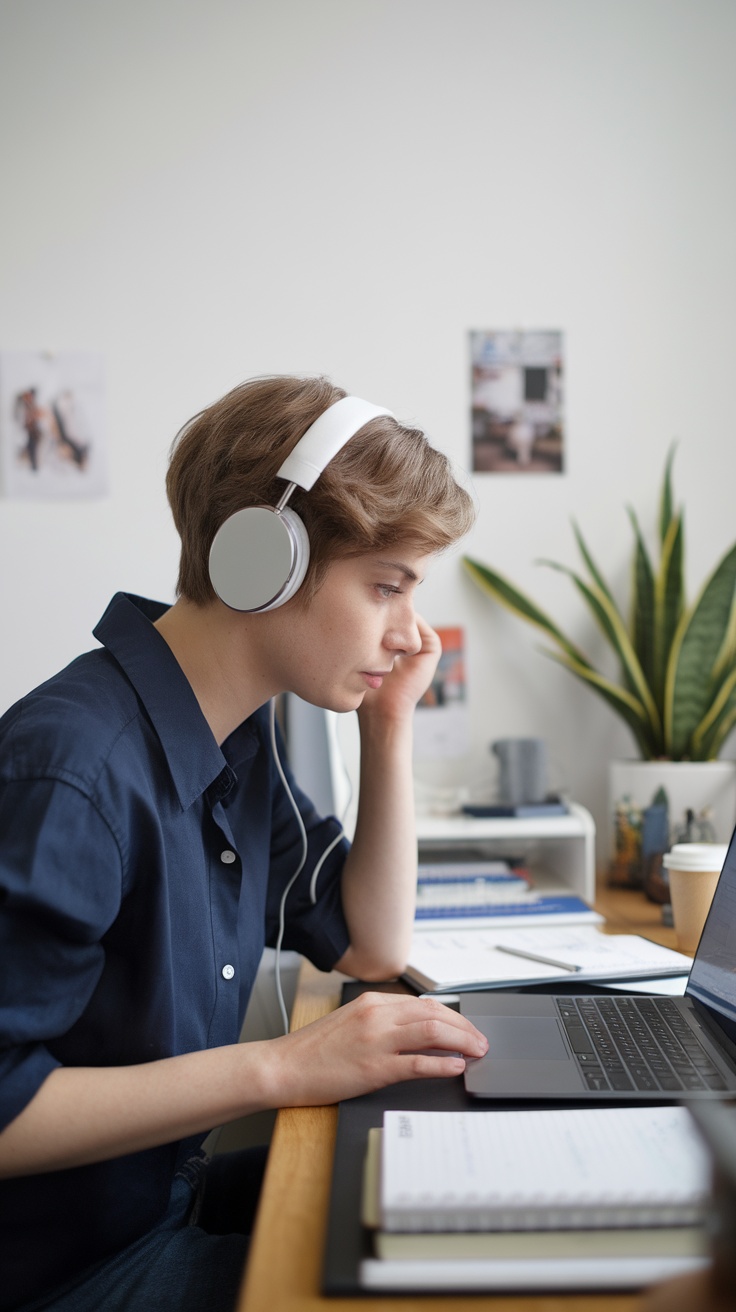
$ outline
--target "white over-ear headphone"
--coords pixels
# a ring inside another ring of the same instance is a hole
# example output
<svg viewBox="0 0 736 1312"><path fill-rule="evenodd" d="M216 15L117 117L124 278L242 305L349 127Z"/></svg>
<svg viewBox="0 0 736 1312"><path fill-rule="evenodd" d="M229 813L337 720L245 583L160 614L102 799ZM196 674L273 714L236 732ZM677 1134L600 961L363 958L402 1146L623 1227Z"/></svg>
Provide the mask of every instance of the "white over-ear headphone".
<svg viewBox="0 0 736 1312"><path fill-rule="evenodd" d="M280 607L294 595L304 579L309 561L309 540L303 521L287 504L296 486L308 491L328 464L345 444L369 421L379 416L393 417L389 410L348 395L327 408L308 429L278 470L277 476L287 481L285 492L275 507L261 505L243 508L228 518L216 533L209 554L210 579L218 597L233 610L248 612L262 612Z"/></svg>

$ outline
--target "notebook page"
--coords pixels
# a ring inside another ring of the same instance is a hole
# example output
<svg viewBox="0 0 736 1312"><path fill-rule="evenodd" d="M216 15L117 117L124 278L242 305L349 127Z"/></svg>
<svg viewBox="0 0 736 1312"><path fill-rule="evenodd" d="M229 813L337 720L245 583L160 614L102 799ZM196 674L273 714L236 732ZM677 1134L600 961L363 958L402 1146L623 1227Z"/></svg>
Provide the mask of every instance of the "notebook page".
<svg viewBox="0 0 736 1312"><path fill-rule="evenodd" d="M383 1227L396 1230L496 1228L500 1229L629 1224L683 1224L697 1221L708 1195L710 1176L709 1156L685 1107L633 1107L479 1112L385 1112L384 1117L381 1194Z"/></svg>
<svg viewBox="0 0 736 1312"><path fill-rule="evenodd" d="M488 984L560 978L610 978L661 973L683 973L689 970L692 961L684 955L635 935L605 935L592 925L550 925L536 928L462 928L436 932L415 927L409 957L408 977L415 972L424 979L435 982L423 986L448 989ZM497 951L501 945L562 962L577 969L572 971Z"/></svg>

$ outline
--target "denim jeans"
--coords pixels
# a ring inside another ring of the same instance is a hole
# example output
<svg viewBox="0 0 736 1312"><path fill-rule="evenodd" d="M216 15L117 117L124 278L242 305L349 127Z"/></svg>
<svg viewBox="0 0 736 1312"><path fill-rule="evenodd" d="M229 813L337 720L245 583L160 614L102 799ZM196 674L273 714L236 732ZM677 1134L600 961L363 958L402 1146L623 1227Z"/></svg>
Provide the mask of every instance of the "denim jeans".
<svg viewBox="0 0 736 1312"><path fill-rule="evenodd" d="M114 1257L99 1264L72 1283L46 1297L23 1306L17 1312L233 1312L244 1273L248 1244L268 1149L260 1147L214 1157L210 1162L200 1156L185 1161L174 1178L168 1210L159 1225Z"/></svg>

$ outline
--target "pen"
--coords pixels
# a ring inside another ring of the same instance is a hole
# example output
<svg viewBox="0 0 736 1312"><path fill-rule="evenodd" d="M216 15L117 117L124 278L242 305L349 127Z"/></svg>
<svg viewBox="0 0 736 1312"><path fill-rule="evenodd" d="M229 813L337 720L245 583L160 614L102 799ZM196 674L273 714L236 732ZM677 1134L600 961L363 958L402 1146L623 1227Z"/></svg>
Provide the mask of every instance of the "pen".
<svg viewBox="0 0 736 1312"><path fill-rule="evenodd" d="M571 964L523 950L502 945L495 945L497 951L520 957L551 966L556 967L572 972L576 972L580 970L580 966Z"/></svg>

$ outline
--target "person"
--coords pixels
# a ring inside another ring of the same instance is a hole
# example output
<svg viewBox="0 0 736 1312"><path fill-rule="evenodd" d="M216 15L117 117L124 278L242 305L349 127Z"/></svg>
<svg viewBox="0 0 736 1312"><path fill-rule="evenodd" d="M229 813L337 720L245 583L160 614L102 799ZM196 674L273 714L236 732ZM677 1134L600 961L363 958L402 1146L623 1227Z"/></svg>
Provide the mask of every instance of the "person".
<svg viewBox="0 0 736 1312"><path fill-rule="evenodd" d="M37 388L29 387L15 397L14 414L16 420L24 429L26 436L26 444L21 453L23 459L27 460L33 472L38 472L39 466L39 450L41 446L43 435L42 422L46 412L39 404L37 400Z"/></svg>
<svg viewBox="0 0 736 1312"><path fill-rule="evenodd" d="M261 1109L333 1103L401 1080L457 1076L488 1044L473 1026L439 1002L370 990L329 1016L292 1033L256 1042L237 1042L264 944L279 944L369 983L394 978L405 966L413 919L416 867L411 776L411 712L433 677L440 652L438 636L415 609L415 594L434 556L466 532L473 519L472 501L423 434L318 377L251 379L194 417L175 440L167 478L168 495L182 547L176 601L171 606L117 593L94 632L100 644L11 708L0 721L0 1238L0 1307L28 1312L233 1307L244 1264L259 1167L202 1154L210 1129ZM360 809L351 846L334 817L321 817L290 775L272 706L286 689L335 712L357 710L361 740ZM229 583L215 564L220 543L255 509L281 532L290 510L309 538L306 574L294 594L249 604L229 595L271 569L273 550L236 541ZM278 475L301 437L358 405L358 427L326 462L311 488Z"/></svg>
<svg viewBox="0 0 736 1312"><path fill-rule="evenodd" d="M90 448L81 441L78 434L77 408L73 390L66 388L60 392L53 402L51 409L54 420L58 446L65 458L70 459L82 472L86 466Z"/></svg>

